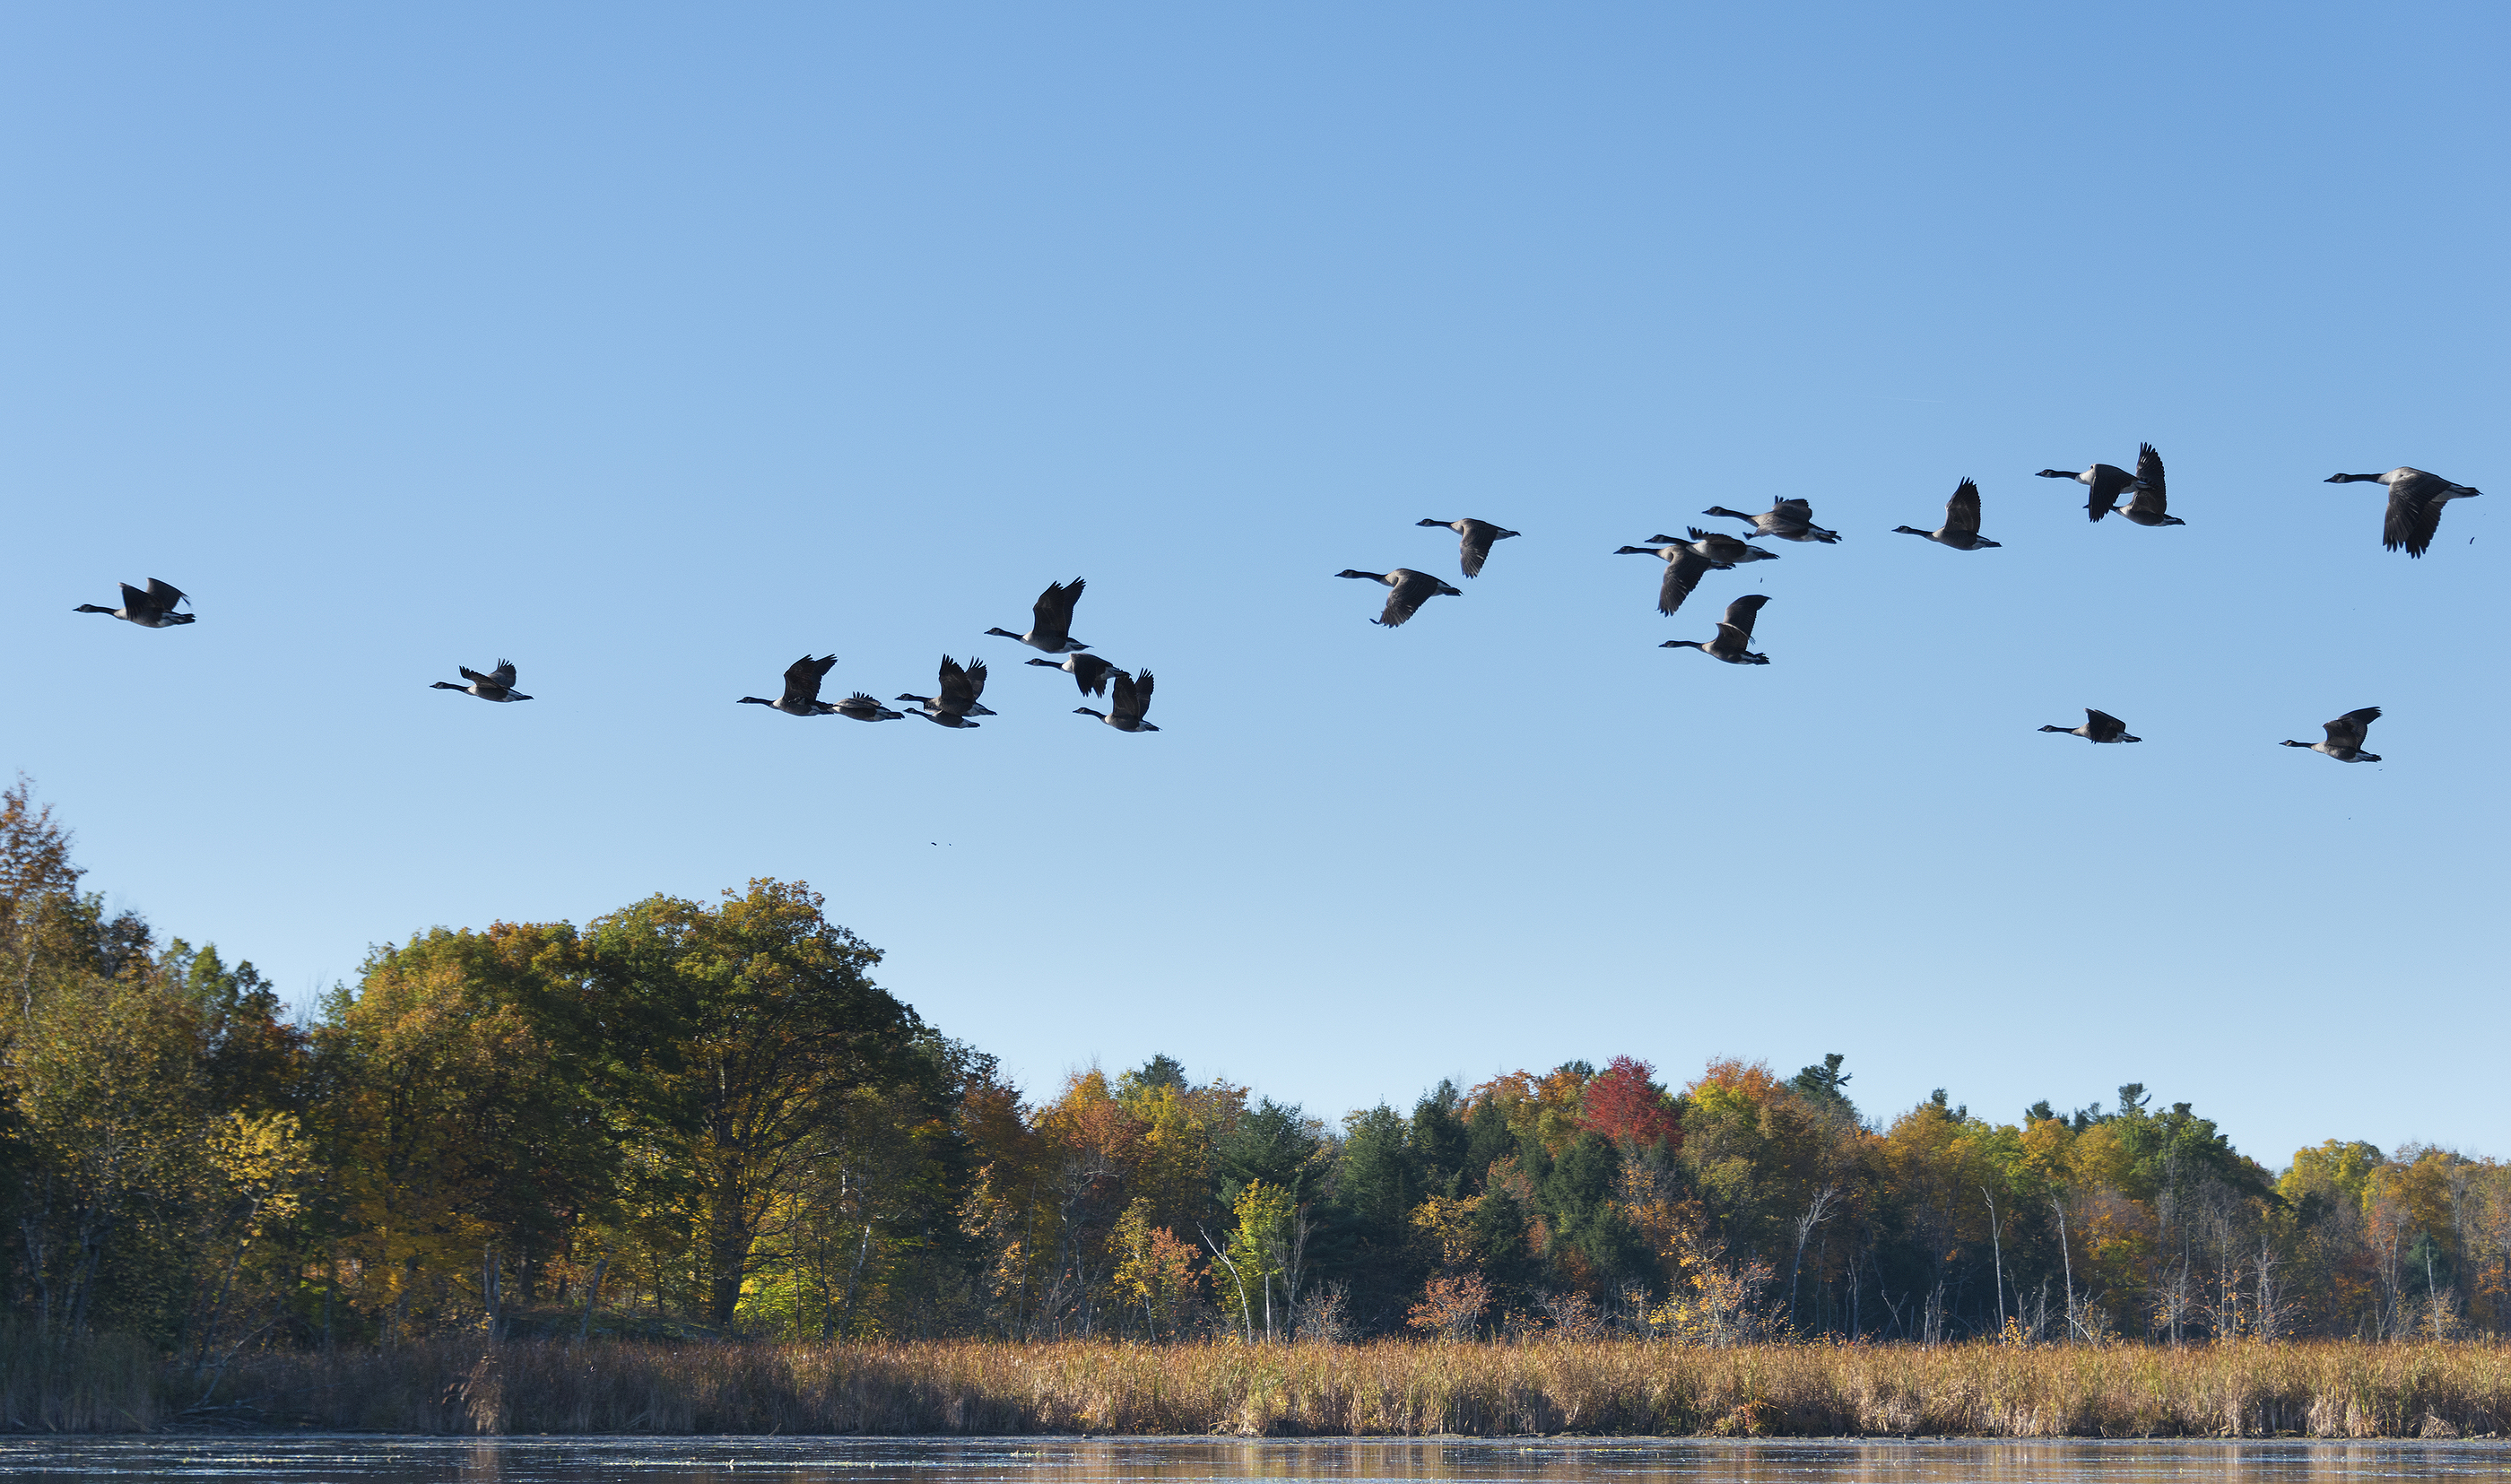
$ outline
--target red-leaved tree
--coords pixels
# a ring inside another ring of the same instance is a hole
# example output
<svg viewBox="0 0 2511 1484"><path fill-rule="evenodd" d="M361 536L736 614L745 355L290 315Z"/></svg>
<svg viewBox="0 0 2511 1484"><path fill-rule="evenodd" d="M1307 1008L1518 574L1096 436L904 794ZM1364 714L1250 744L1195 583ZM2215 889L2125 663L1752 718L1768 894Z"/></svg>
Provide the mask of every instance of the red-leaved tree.
<svg viewBox="0 0 2511 1484"><path fill-rule="evenodd" d="M1645 1146L1664 1140L1669 1149L1680 1148L1681 1130L1674 1098L1652 1081L1652 1066L1647 1062L1620 1055L1587 1084L1582 1098L1580 1127L1616 1140Z"/></svg>

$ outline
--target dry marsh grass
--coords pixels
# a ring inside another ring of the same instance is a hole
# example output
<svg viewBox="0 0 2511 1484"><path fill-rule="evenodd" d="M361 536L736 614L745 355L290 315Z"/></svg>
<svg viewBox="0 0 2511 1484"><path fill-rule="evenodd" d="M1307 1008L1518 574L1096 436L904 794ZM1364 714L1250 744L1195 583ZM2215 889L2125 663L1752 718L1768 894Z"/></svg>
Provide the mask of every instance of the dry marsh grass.
<svg viewBox="0 0 2511 1484"><path fill-rule="evenodd" d="M329 1356L275 1353L238 1364L220 1398L300 1426L442 1433L1227 1434L1253 1436L1410 1436L1426 1434L2157 1436L2450 1437L2511 1433L2511 1348L2492 1342L2384 1346L2331 1341L2183 1349L1784 1346L1704 1350L1628 1343L1235 1345L933 1342L870 1345L486 1343L473 1338Z"/></svg>

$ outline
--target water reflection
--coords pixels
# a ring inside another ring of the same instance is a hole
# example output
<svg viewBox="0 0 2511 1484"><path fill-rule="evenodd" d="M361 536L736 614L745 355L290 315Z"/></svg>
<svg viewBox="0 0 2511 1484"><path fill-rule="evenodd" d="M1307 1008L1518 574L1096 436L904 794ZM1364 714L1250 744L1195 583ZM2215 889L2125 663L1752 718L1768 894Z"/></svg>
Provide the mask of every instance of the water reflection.
<svg viewBox="0 0 2511 1484"><path fill-rule="evenodd" d="M1374 1442L1269 1440L1018 1439L904 1441L832 1438L522 1438L479 1440L332 1436L284 1438L144 1438L63 1441L0 1439L0 1478L30 1480L169 1481L224 1478L309 1484L586 1484L600 1480L895 1484L1200 1484L1273 1479L1365 1483L1450 1479L1477 1484L1662 1484L1698 1480L1820 1484L2267 1484L2511 1477L2511 1445L2492 1442L2353 1442L1655 1441L1438 1440Z"/></svg>

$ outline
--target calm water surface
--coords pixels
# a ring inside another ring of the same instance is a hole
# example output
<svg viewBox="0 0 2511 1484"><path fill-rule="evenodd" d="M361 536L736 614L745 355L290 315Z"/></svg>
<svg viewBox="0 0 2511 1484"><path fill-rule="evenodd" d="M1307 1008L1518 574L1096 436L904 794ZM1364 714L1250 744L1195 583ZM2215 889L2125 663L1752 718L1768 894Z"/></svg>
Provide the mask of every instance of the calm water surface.
<svg viewBox="0 0 2511 1484"><path fill-rule="evenodd" d="M968 1440L518 1438L481 1441L337 1435L277 1438L0 1439L0 1478L136 1481L228 1479L371 1484L589 1484L593 1481L837 1481L854 1484L1211 1484L1247 1480L1313 1480L1328 1484L1448 1479L1482 1484L1600 1484L1742 1480L1811 1484L2173 1484L2179 1480L2260 1484L2511 1478L2511 1443L1819 1441L1561 1443L1527 1440L1412 1442L1015 1439Z"/></svg>

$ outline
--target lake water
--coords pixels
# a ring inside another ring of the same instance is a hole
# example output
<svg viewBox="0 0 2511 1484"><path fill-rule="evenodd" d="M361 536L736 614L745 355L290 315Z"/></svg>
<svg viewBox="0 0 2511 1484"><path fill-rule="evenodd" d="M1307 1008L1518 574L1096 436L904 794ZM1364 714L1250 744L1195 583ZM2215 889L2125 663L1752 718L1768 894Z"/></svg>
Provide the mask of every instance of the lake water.
<svg viewBox="0 0 2511 1484"><path fill-rule="evenodd" d="M2511 1444L2497 1442L1758 1441L1409 1441L1015 1438L907 1441L835 1438L518 1438L480 1440L337 1435L47 1440L0 1437L0 1478L15 1480L266 1480L291 1484L590 1484L594 1481L786 1481L790 1484L1201 1484L1248 1480L1387 1481L1452 1480L1486 1484L1641 1484L1739 1480L1814 1484L2172 1484L2184 1480L2234 1484L2511 1478Z"/></svg>

